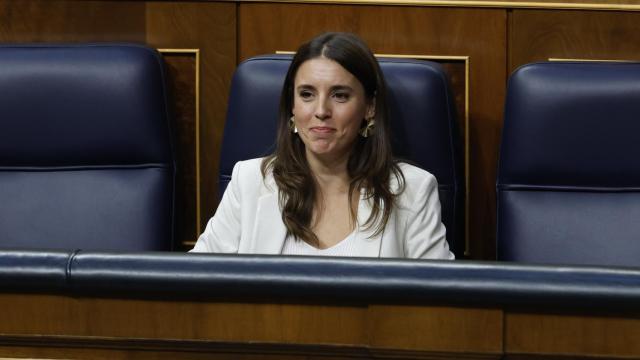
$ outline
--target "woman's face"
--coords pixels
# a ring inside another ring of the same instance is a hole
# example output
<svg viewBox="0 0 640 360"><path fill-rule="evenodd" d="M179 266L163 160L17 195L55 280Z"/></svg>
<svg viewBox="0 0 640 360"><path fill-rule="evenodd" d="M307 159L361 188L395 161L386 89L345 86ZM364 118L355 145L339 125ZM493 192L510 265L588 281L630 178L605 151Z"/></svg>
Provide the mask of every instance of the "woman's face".
<svg viewBox="0 0 640 360"><path fill-rule="evenodd" d="M307 160L313 157L318 159L339 161L349 154L361 128L363 119L373 117L375 109L375 104L367 99L361 82L335 61L322 57L305 61L299 68L294 80L294 98L292 111L299 136L305 144Z"/></svg>

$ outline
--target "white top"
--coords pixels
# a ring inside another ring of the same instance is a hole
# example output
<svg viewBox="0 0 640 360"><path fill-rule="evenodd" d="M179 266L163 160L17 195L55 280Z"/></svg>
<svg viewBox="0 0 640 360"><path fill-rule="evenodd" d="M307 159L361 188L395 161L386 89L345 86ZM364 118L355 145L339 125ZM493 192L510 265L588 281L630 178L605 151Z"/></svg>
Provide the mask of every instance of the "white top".
<svg viewBox="0 0 640 360"><path fill-rule="evenodd" d="M357 228L344 239L338 243L328 248L320 249L313 246L302 240L297 240L292 236L288 236L285 240L282 252L283 255L296 255L319 256L337 256L356 257L363 252L363 244L359 241Z"/></svg>
<svg viewBox="0 0 640 360"><path fill-rule="evenodd" d="M260 168L262 158L238 162L234 167L231 180L222 198L215 215L210 219L192 251L201 252L276 255L282 253L287 235L287 230L282 220L277 184L270 172L263 178ZM400 168L405 178L405 189L397 198L387 223L383 231L375 235L375 226L357 232L358 249L357 256L364 257L419 258L430 259L453 259L454 255L449 251L445 228L441 221L441 216L437 182L434 176L428 172L412 165L401 163ZM357 212L356 224L364 224L371 213L373 205L371 200L361 191ZM398 182L392 177L391 182L391 191L398 191Z"/></svg>

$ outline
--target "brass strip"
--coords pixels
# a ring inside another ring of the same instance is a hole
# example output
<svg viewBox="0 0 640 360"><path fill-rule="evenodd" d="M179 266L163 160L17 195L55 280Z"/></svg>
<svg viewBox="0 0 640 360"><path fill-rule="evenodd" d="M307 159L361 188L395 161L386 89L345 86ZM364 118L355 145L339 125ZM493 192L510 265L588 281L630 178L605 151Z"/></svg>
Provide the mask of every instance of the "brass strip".
<svg viewBox="0 0 640 360"><path fill-rule="evenodd" d="M201 231L201 180L200 145L200 49L183 49L169 48L167 49L157 49L162 54L190 54L195 56L195 139L196 183L196 222L197 230L196 239ZM183 242L183 245L196 245L194 241L193 244L189 242Z"/></svg>
<svg viewBox="0 0 640 360"><path fill-rule="evenodd" d="M464 61L465 65L465 94L464 134L465 134L464 148L465 188L465 221L464 232L465 246L464 255L468 257L471 255L470 242L469 218L470 214L470 143L469 115L470 109L469 103L470 87L470 56L440 55L428 55L406 54L373 54L377 57L399 58L429 60L443 60ZM296 54L292 51L276 51L275 54Z"/></svg>
<svg viewBox="0 0 640 360"><path fill-rule="evenodd" d="M510 2L506 1L485 1L471 0L467 1L463 0L459 1L444 0L356 0L236 0L233 2L244 3L286 3L309 4L329 4L352 5L411 6L456 7L489 8L524 9L551 9L574 10L597 10L620 11L640 11L640 4L616 4L597 2L592 3L584 2L569 3L565 2L537 2L533 1L529 2L525 1Z"/></svg>
<svg viewBox="0 0 640 360"><path fill-rule="evenodd" d="M470 105L469 107L470 99L470 57L467 55L465 62L465 247L464 256L471 257L470 238L470 194L471 190L470 185L470 136L469 119Z"/></svg>

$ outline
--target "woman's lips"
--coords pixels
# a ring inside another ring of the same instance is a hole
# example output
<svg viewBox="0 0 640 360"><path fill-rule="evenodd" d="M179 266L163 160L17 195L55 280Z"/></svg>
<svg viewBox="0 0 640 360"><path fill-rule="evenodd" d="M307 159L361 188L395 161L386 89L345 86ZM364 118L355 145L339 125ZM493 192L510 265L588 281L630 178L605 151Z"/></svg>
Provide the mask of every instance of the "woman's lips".
<svg viewBox="0 0 640 360"><path fill-rule="evenodd" d="M331 133L331 132L335 131L335 129L328 127L313 127L309 129L313 132L323 134Z"/></svg>

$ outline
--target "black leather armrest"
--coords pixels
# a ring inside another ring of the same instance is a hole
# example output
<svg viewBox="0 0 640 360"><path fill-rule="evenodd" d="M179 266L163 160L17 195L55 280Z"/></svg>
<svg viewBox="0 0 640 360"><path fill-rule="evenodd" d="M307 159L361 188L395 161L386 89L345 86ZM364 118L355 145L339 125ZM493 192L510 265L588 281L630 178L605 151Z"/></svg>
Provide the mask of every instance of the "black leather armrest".
<svg viewBox="0 0 640 360"><path fill-rule="evenodd" d="M573 307L579 306L605 308L615 310L621 308L640 308L640 270L631 268L569 267L530 265L490 262L454 261L425 261L267 256L237 256L205 254L147 253L80 253L71 260L70 276L74 291L84 293L98 292L118 296L145 296L184 297L200 299L215 298L244 298L263 300L276 298L284 301L295 299L320 299L324 302L409 303L443 302L449 304L479 304L500 306Z"/></svg>
<svg viewBox="0 0 640 360"><path fill-rule="evenodd" d="M71 251L46 251L4 250L0 252L0 287L4 291L12 290L33 291L39 292L62 291L68 290L68 272L69 262L75 252Z"/></svg>

